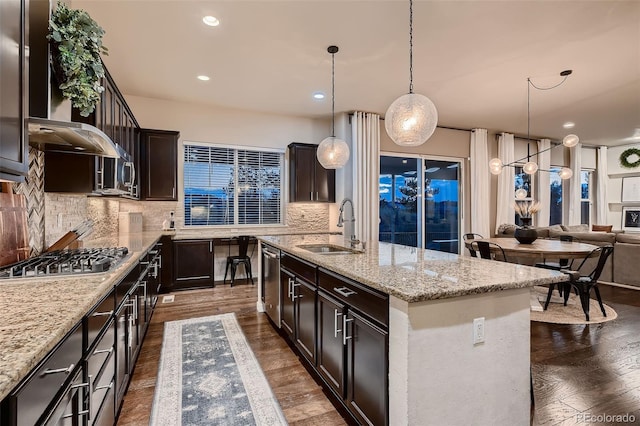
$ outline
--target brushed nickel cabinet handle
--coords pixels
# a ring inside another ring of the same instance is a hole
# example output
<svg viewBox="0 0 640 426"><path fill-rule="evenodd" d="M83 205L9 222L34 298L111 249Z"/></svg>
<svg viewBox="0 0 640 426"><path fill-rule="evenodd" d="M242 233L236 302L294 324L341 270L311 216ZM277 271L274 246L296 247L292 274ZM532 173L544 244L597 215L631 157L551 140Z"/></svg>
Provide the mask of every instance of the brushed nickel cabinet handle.
<svg viewBox="0 0 640 426"><path fill-rule="evenodd" d="M348 330L347 325L348 322L352 322L355 320L351 319L347 319L347 317L345 316L343 316L343 345L346 345L348 340L353 338L353 336L348 336L347 333Z"/></svg>
<svg viewBox="0 0 640 426"><path fill-rule="evenodd" d="M67 368L49 369L45 370L42 374L43 376L45 375L63 373L67 374L67 375L71 373L71 372L75 366L75 364L70 364Z"/></svg>
<svg viewBox="0 0 640 426"><path fill-rule="evenodd" d="M334 337L337 338L338 333L343 331L340 329L338 327L338 317L344 315L337 310L339 309L334 309Z"/></svg>

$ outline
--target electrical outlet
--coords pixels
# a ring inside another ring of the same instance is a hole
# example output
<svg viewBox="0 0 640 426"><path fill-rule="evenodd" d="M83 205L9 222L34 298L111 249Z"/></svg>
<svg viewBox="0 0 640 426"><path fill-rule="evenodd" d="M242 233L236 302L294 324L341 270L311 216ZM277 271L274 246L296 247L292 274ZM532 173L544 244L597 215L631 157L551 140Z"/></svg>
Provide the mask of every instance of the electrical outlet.
<svg viewBox="0 0 640 426"><path fill-rule="evenodd" d="M483 317L473 319L473 345L485 342L485 333L484 322L485 318Z"/></svg>

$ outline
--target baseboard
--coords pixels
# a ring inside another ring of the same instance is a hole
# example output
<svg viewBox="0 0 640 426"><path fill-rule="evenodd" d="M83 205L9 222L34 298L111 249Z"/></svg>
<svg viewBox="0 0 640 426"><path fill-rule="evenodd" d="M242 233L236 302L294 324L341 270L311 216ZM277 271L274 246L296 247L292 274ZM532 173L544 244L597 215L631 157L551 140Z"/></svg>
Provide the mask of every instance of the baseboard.
<svg viewBox="0 0 640 426"><path fill-rule="evenodd" d="M638 286L634 286L623 284L612 282L602 281L598 281L598 284L603 284L618 287L635 290L640 290L640 287Z"/></svg>

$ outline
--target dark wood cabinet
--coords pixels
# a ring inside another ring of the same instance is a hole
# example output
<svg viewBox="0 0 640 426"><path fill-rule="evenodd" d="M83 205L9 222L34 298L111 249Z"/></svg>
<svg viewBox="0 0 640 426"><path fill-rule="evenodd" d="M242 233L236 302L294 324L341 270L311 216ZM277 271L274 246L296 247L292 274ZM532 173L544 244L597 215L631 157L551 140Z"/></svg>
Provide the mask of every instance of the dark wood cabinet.
<svg viewBox="0 0 640 426"><path fill-rule="evenodd" d="M1 0L0 5L0 38L2 45L0 52L0 116L0 179L16 181L23 181L28 171L27 125L28 84L26 50L27 30L26 21L28 2L24 0Z"/></svg>
<svg viewBox="0 0 640 426"><path fill-rule="evenodd" d="M41 424L47 419L59 416L61 411L66 411L67 405L73 395L68 392L70 385L81 372L81 361L83 353L83 329L81 324L77 324L36 367L22 383L7 398L9 419L6 424L13 426L23 426Z"/></svg>
<svg viewBox="0 0 640 426"><path fill-rule="evenodd" d="M293 340L295 323L294 322L294 303L292 297L292 289L295 282L295 275L287 270L281 268L280 276L281 296L282 300L281 305L281 327L292 341Z"/></svg>
<svg viewBox="0 0 640 426"><path fill-rule="evenodd" d="M173 277L173 245L172 236L166 235L161 237L160 242L162 249L161 253L162 255L159 261L160 271L158 293L170 292L173 287L174 278Z"/></svg>
<svg viewBox="0 0 640 426"><path fill-rule="evenodd" d="M346 400L351 412L357 417L362 424L385 425L389 423L387 416L388 406L388 333L376 325L365 316L350 309L345 317L344 326L345 340L347 344L347 396Z"/></svg>
<svg viewBox="0 0 640 426"><path fill-rule="evenodd" d="M143 128L140 132L141 162L140 172L141 178L141 198L146 200L177 201L177 146L180 132L144 129Z"/></svg>
<svg viewBox="0 0 640 426"><path fill-rule="evenodd" d="M316 158L317 145L296 143L291 143L289 147L290 194L290 202L335 202L335 170L325 170Z"/></svg>
<svg viewBox="0 0 640 426"><path fill-rule="evenodd" d="M317 343L317 368L319 373L338 396L345 399L345 380L346 348L343 338L343 317L346 312L346 306L330 296L325 292L319 289L318 294L317 310L318 318Z"/></svg>
<svg viewBox="0 0 640 426"><path fill-rule="evenodd" d="M78 109L72 108L71 119L75 122L87 123L94 126L103 132L129 155L129 160L133 163L135 170L131 198L139 198L140 186L140 128L134 116L111 76L105 68L106 75L101 82L104 90L94 112L87 117L80 116ZM101 181L100 173L104 170L108 171L117 167L116 159L96 156L51 152L45 152L45 161L46 165L44 183L46 192L58 192L89 193L97 189L106 189L113 183Z"/></svg>
<svg viewBox="0 0 640 426"><path fill-rule="evenodd" d="M295 313L294 317L295 327L295 341L302 353L311 364L315 365L316 351L316 285L300 278L296 277L293 287L292 296L294 300L294 307Z"/></svg>
<svg viewBox="0 0 640 426"><path fill-rule="evenodd" d="M173 259L174 281L172 286L172 290L210 286L214 286L213 251L213 240L209 239L201 240L177 240L173 242Z"/></svg>

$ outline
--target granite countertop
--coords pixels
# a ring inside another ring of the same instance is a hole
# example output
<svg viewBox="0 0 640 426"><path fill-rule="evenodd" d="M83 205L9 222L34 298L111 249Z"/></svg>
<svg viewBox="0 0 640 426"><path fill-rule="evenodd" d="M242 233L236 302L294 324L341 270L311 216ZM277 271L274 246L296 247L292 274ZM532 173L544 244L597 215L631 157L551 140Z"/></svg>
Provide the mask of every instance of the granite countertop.
<svg viewBox="0 0 640 426"><path fill-rule="evenodd" d="M144 233L93 239L83 241L84 247L106 247L125 246L129 248L129 255L113 270L102 273L53 277L0 280L0 349L0 400L2 400L81 319L110 289L119 280L126 276L145 252L160 238L162 232L144 232Z"/></svg>
<svg viewBox="0 0 640 426"><path fill-rule="evenodd" d="M175 240L187 239L224 238L237 236L243 232L236 229L203 229L194 230L152 231L127 234L116 234L107 237L82 239L82 244L84 248L103 247L127 247L130 253L116 269L104 273L38 278L0 280L0 348L0 401L4 398L81 319L109 290L113 285L126 276L140 258L163 235L168 235ZM291 233L291 230L283 229L283 233Z"/></svg>
<svg viewBox="0 0 640 426"><path fill-rule="evenodd" d="M322 231L313 232L293 231L284 227L280 230L274 230L273 226L263 230L257 229L250 230L235 229L237 228L219 229L206 228L183 228L175 230L165 230L164 233L171 235L173 240L199 239L214 238L230 238L242 235L258 236L263 235L342 235L338 232Z"/></svg>
<svg viewBox="0 0 640 426"><path fill-rule="evenodd" d="M475 294L505 290L566 281L566 275L560 272L520 265L475 258L387 243L375 243L367 247L365 253L345 254L316 254L297 246L307 244L330 244L346 246L343 236L317 235L304 236L264 236L259 239L298 257L410 303L438 299L443 299Z"/></svg>

